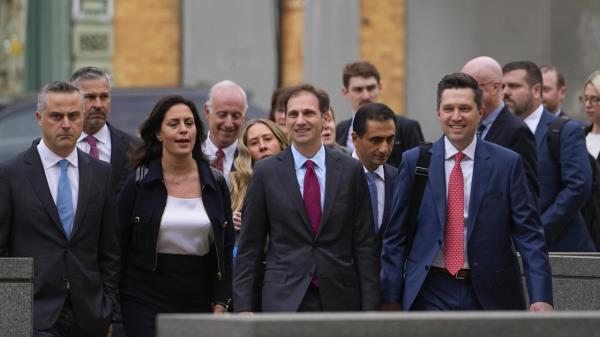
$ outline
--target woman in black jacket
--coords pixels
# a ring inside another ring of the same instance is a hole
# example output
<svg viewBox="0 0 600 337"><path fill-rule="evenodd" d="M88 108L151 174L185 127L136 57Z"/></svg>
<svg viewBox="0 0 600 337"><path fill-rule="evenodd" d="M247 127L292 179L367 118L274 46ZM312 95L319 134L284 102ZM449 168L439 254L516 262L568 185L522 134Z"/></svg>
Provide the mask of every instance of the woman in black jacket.
<svg viewBox="0 0 600 337"><path fill-rule="evenodd" d="M232 250L234 241L229 191L221 173L211 168L200 150L205 137L204 129L194 103L180 96L172 95L162 98L139 129L143 142L132 158L136 170L129 178L121 191L118 202L120 222L122 229L122 248L121 303L125 330L128 337L141 336L155 336L155 321L157 313L192 312L225 313L231 303Z"/></svg>

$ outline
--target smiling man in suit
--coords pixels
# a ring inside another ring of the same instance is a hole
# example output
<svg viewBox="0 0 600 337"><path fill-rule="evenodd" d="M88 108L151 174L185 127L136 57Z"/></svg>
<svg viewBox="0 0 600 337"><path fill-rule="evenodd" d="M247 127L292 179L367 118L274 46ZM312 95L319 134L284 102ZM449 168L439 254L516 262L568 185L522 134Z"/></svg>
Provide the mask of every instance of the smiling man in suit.
<svg viewBox="0 0 600 337"><path fill-rule="evenodd" d="M374 231L379 254L381 250L382 237L388 223L392 199L392 194L398 169L386 163L393 147L395 136L395 114L387 105L380 103L370 103L360 107L355 116L352 137L355 148L352 156L360 161L363 165L369 189L374 220Z"/></svg>
<svg viewBox="0 0 600 337"><path fill-rule="evenodd" d="M110 76L107 72L95 67L86 66L75 71L70 78L71 82L80 89L84 98L84 109L85 115L83 131L79 137L77 145L80 149L94 158L110 163L111 171L111 182L114 192L118 194L125 180L131 172L128 155L132 147L137 141L133 137L111 125L107 121L111 111L111 81Z"/></svg>
<svg viewBox="0 0 600 337"><path fill-rule="evenodd" d="M406 253L407 235L409 206L419 147L404 153L398 177L393 200L391 220L384 237L382 259L383 308L393 310L517 310L526 308L519 264L515 249L521 254L530 303L529 308L533 311L552 311L552 288L550 268L542 229L532 194L527 191L521 157L512 151L474 136L481 118L482 92L475 79L464 73L446 75L439 83L437 91L437 116L445 135L432 145L427 181L420 208L417 212L416 227L412 249Z"/></svg>
<svg viewBox="0 0 600 337"><path fill-rule="evenodd" d="M37 121L42 131L42 139L24 152L0 165L0 256L34 258L34 303L33 336L106 336L111 321L121 320L117 293L120 258L117 220L108 164L92 158L75 146L84 124L83 101L79 89L68 82L57 81L49 84L42 88L38 97Z"/></svg>
<svg viewBox="0 0 600 337"><path fill-rule="evenodd" d="M524 122L513 114L503 101L502 82L502 69L500 65L495 59L485 56L480 56L471 60L464 65L461 71L476 79L483 94L482 116L477 131L478 136L485 140L502 146L517 152L522 157L529 188L537 200L539 195L537 152L537 147L534 135Z"/></svg>
<svg viewBox="0 0 600 337"><path fill-rule="evenodd" d="M250 311L253 306L253 291L259 287L257 273L267 238L266 263L262 285L262 312L322 311L354 311L378 309L379 295L378 273L379 269L374 237L372 212L364 170L360 162L338 151L326 149L321 142L323 115L329 107L313 86L305 84L290 88L284 95L287 129L293 144L279 154L256 162L243 209L243 222L235 268L234 285L234 301L236 311Z"/></svg>

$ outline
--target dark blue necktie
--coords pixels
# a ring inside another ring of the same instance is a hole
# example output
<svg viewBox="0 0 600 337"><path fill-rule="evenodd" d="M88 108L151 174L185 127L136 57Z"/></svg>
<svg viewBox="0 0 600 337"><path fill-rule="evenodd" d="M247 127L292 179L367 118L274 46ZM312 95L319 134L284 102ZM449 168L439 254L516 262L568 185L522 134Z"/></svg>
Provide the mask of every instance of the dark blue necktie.
<svg viewBox="0 0 600 337"><path fill-rule="evenodd" d="M70 239L73 225L73 208L71 188L70 183L67 172L68 172L69 163L65 158L58 163L61 170L58 185L57 202L57 207L59 214L60 219L67 237Z"/></svg>
<svg viewBox="0 0 600 337"><path fill-rule="evenodd" d="M367 181L371 200L374 223L375 234L377 232L379 227L378 220L378 192L377 188L376 181L377 176L375 172L366 172Z"/></svg>

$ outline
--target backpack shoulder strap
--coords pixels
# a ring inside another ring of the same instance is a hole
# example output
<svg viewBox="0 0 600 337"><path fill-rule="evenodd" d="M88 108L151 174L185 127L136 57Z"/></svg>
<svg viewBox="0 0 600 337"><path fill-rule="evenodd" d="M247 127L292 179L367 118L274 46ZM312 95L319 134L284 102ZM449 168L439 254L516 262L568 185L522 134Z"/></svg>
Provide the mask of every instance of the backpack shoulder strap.
<svg viewBox="0 0 600 337"><path fill-rule="evenodd" d="M562 116L557 118L552 121L549 127L548 134L548 139L547 146L548 144L548 149L554 161L558 164L560 161L560 141L562 130L564 126L569 119L566 117Z"/></svg>
<svg viewBox="0 0 600 337"><path fill-rule="evenodd" d="M431 157L430 150L433 144L429 142L423 142L419 144L419 156L415 167L414 176L414 181L411 192L411 198L409 202L409 206L407 218L407 239L405 255L408 259L408 255L412 247L412 245L416 231L416 225L417 215L420 207L428 177L428 169Z"/></svg>

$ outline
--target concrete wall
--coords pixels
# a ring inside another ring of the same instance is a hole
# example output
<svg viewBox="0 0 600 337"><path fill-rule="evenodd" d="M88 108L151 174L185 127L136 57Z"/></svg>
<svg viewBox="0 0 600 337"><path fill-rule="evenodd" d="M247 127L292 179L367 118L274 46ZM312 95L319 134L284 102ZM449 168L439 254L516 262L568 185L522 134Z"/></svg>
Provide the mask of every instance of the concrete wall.
<svg viewBox="0 0 600 337"><path fill-rule="evenodd" d="M209 86L221 80L228 79L235 81L252 94L254 102L267 111L270 106L271 91L275 88L277 78L276 43L276 23L277 18L274 1L268 0L244 1L234 0L182 0L183 43L182 80L184 86Z"/></svg>
<svg viewBox="0 0 600 337"><path fill-rule="evenodd" d="M33 272L33 259L29 258L0 258L0 336L21 337L28 337L32 335L33 313L33 286L32 282Z"/></svg>

